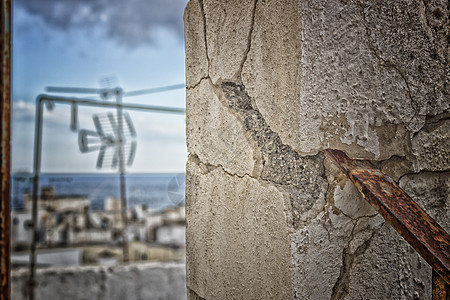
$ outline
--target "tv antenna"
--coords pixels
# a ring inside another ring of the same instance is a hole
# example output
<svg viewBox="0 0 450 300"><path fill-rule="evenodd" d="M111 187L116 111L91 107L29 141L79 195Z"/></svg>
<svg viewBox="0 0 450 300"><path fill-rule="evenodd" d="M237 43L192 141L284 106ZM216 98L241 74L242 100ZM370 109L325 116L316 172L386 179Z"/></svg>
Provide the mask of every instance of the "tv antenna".
<svg viewBox="0 0 450 300"><path fill-rule="evenodd" d="M101 168L109 162L110 166L114 168L118 167L120 178L121 211L123 226L122 234L123 256L123 261L128 262L128 255L126 187L125 175L126 165L131 166L137 148L136 131L128 113L122 110L135 110L164 113L185 114L185 108L167 107L137 104L123 103L123 97L130 97L185 88L185 84L178 84L169 86L140 90L125 93L120 87L110 88L112 87L98 89L94 88L62 87L47 87L45 91L53 93L88 94L98 95L102 100L97 100L88 98L66 97L45 94L39 95L36 100L35 138L33 171L34 169L32 214L33 234L30 250L30 272L29 283L31 299L34 295L36 256L36 247L38 234L37 221L37 208L39 177L41 165L43 110L44 105L51 111L56 102L71 105L70 129L78 133L79 149L84 153L98 150L97 168ZM94 114L93 119L96 131L78 130L78 106L108 107L116 109L116 113ZM105 101L114 97L116 101Z"/></svg>
<svg viewBox="0 0 450 300"><path fill-rule="evenodd" d="M132 121L130 115L126 112L123 113L122 118L123 118L122 123L124 125L121 133L118 126L119 122L112 112L101 114L93 114L93 120L96 130L96 131L81 129L78 134L78 143L80 151L83 153L99 151L96 166L99 170L100 169L108 164L111 168L116 168L120 162L119 147L123 144L124 151L123 155L128 167L132 165L135 156L137 145L137 135Z"/></svg>

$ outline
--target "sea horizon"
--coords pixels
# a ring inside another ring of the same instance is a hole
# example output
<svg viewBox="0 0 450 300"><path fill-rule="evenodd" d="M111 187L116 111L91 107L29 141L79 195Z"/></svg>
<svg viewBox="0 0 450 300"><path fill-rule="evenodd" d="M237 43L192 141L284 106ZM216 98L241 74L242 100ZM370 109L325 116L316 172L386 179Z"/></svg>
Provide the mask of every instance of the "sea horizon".
<svg viewBox="0 0 450 300"><path fill-rule="evenodd" d="M184 204L184 189L185 173L125 173L126 184L127 206L132 207L138 203L154 210L161 210L165 208ZM104 200L109 197L120 197L120 175L116 173L41 173L39 176L39 190L43 187L51 187L55 188L55 195L83 195L90 198L90 208L93 210L104 210ZM31 192L33 181L33 174L20 172L11 176L11 209L16 210L24 209L23 195L26 191Z"/></svg>

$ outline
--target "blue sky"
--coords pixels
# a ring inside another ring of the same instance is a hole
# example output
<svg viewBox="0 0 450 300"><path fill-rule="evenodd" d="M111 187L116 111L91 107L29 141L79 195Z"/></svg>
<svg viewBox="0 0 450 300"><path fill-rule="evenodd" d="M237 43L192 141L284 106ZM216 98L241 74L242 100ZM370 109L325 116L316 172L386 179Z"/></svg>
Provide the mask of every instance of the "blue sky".
<svg viewBox="0 0 450 300"><path fill-rule="evenodd" d="M101 79L108 78L127 91L184 83L185 79L185 62L182 15L187 0L132 0L128 1L114 0L14 0L13 19L13 74L12 171L32 171L35 99L38 94L44 93L47 86L102 87ZM185 143L185 116L142 112L130 112L138 135L138 146L135 160L128 172L184 172L187 154ZM78 149L77 134L69 130L70 110L68 105L56 104L54 111L44 113L44 130L42 172L97 172L95 165L97 153L82 154ZM144 96L125 98L124 102L180 107L185 107L185 90L178 90ZM94 129L92 114L106 111L101 109L94 110L79 107L79 129ZM110 168L103 168L101 172L115 172Z"/></svg>

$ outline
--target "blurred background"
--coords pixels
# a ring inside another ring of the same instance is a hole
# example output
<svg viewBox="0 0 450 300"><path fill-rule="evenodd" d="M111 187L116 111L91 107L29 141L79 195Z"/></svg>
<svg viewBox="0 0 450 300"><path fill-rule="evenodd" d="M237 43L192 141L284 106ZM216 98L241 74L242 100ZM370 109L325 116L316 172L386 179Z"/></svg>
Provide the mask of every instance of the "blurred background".
<svg viewBox="0 0 450 300"><path fill-rule="evenodd" d="M56 102L43 110L41 167L39 173L36 253L38 269L52 266L115 265L127 261L164 261L183 260L185 243L184 198L185 165L187 157L185 137L185 117L184 113L156 112L150 110L126 111L135 134L126 141L135 143L132 162L121 171L118 163L113 163L117 144L108 147L102 164L99 168L99 150L82 153L80 143L80 131L99 132L95 119L106 115L103 131L109 126L113 130L107 138L117 138L114 125L120 121L116 108L77 106L77 128L71 131L72 105ZM56 96L86 98L94 101L115 103L115 97L102 97L97 93L52 93L45 89L49 86L123 90L122 103L185 109L185 67L183 15L187 0L40 0L13 0L12 122L11 211L12 268L29 268L30 249L32 241L31 213L34 171L33 164L37 96L44 93ZM120 190L120 170L127 186L124 196ZM121 214L121 199L126 196L126 219ZM154 92L157 87L169 87L163 92ZM129 250L124 259L124 243ZM130 96L137 90L144 92ZM131 128L124 124L124 132ZM100 143L102 137L94 136ZM108 119L108 113L114 117Z"/></svg>

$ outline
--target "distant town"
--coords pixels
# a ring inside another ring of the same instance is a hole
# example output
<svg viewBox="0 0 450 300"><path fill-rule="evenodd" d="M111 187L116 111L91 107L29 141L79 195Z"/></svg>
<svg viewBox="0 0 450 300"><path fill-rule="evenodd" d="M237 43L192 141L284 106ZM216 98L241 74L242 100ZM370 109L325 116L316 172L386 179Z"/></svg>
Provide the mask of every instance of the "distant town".
<svg viewBox="0 0 450 300"><path fill-rule="evenodd" d="M53 186L46 186L41 188L40 196L38 200L38 221L37 266L68 265L113 265L123 261L123 234L124 226L122 218L120 198L109 197L104 200L104 210L92 210L89 195L81 195L59 194ZM157 211L140 204L136 204L132 207L127 209L126 241L128 245L128 258L129 262L142 261L163 261L182 260L185 256L185 209L183 204ZM27 266L29 262L29 250L33 234L31 218L32 197L29 192L24 192L23 197L24 209L12 210L11 221L11 233L12 255L11 262L13 267Z"/></svg>

